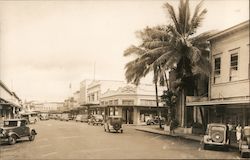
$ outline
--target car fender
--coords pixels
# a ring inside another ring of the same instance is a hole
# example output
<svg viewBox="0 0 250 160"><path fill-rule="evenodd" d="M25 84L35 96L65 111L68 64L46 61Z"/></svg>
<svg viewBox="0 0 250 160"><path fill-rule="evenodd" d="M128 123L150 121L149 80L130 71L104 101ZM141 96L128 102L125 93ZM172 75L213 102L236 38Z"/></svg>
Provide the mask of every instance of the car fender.
<svg viewBox="0 0 250 160"><path fill-rule="evenodd" d="M37 134L37 133L35 129L30 129L30 135L33 131L35 134L36 136Z"/></svg>
<svg viewBox="0 0 250 160"><path fill-rule="evenodd" d="M8 135L8 137L10 137L14 135L18 138L21 138L21 136L14 132L9 132Z"/></svg>

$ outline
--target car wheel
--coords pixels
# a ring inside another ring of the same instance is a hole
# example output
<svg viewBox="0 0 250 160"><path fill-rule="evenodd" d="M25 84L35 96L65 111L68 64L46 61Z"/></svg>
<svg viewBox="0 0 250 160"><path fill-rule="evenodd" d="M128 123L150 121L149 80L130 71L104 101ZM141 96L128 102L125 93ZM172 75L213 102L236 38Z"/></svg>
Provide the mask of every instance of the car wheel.
<svg viewBox="0 0 250 160"><path fill-rule="evenodd" d="M104 126L104 130L106 133L106 128Z"/></svg>
<svg viewBox="0 0 250 160"><path fill-rule="evenodd" d="M123 130L121 130L121 133L123 133Z"/></svg>
<svg viewBox="0 0 250 160"><path fill-rule="evenodd" d="M243 158L244 158L244 152L241 152L241 153L240 157Z"/></svg>
<svg viewBox="0 0 250 160"><path fill-rule="evenodd" d="M16 143L17 139L18 138L14 135L11 135L8 139L9 144L12 145Z"/></svg>
<svg viewBox="0 0 250 160"><path fill-rule="evenodd" d="M35 139L35 135L34 131L32 131L30 137L29 135L29 140L32 141Z"/></svg>
<svg viewBox="0 0 250 160"><path fill-rule="evenodd" d="M151 121L150 125L154 125L153 121L152 123Z"/></svg>
<svg viewBox="0 0 250 160"><path fill-rule="evenodd" d="M208 146L205 144L203 144L203 149L206 150L208 149Z"/></svg>

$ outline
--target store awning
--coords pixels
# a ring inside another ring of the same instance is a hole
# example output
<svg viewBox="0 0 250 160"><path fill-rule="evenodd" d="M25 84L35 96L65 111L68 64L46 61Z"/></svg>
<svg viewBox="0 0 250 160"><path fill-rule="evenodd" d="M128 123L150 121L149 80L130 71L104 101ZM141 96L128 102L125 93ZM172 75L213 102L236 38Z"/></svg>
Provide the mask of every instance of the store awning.
<svg viewBox="0 0 250 160"><path fill-rule="evenodd" d="M243 99L241 100L214 100L208 101L192 102L187 102L186 105L187 107L198 106L207 106L222 105L238 104L244 104L242 105L246 104L249 108L250 106L250 99Z"/></svg>

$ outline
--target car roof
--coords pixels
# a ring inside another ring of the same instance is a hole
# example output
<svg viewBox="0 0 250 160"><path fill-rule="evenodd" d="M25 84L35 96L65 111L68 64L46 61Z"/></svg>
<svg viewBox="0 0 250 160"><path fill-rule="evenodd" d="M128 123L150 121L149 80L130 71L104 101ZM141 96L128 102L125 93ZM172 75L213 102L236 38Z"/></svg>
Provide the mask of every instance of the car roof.
<svg viewBox="0 0 250 160"><path fill-rule="evenodd" d="M207 125L212 126L224 126L222 127L226 126L226 124L216 123L211 123Z"/></svg>

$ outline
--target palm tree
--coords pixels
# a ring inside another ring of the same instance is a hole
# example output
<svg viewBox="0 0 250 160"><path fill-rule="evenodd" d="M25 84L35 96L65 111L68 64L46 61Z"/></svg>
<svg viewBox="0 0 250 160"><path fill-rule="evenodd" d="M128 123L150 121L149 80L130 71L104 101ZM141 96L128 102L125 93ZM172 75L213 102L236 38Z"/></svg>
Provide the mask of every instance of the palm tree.
<svg viewBox="0 0 250 160"><path fill-rule="evenodd" d="M125 56L132 54L137 55L137 58L126 65L126 77L129 82L134 82L139 83L140 79L146 75L151 71L158 71L154 73L154 82L162 78L166 80L163 73L172 69L176 74L176 90L180 92L182 98L183 106L185 106L187 92L190 86L194 87L194 82L197 77L202 76L207 76L210 74L209 51L209 44L207 40L211 35L211 31L195 36L195 34L200 26L203 19L207 11L206 9L201 10L202 5L202 1L196 6L192 16L190 15L189 0L180 0L179 9L179 14L177 15L173 7L169 3L165 3L164 7L170 17L171 23L165 26L159 26L152 28L147 28L139 34L139 38L142 39L142 44L137 47L134 46L125 51ZM186 126L186 117L181 125Z"/></svg>
<svg viewBox="0 0 250 160"><path fill-rule="evenodd" d="M191 16L190 11L189 4L189 0L180 0L179 9L179 13L177 16L174 9L169 3L164 4L164 8L166 9L169 16L172 22L168 27L169 27L170 42L167 47L167 51L159 57L156 61L157 62L165 61L169 66L175 66L170 68L176 72L176 79L177 89L181 92L184 110L184 115L186 112L186 98L187 92L190 87L190 85L193 90L195 78L202 76L207 76L210 74L209 51L209 44L207 40L211 35L211 31L203 33L197 36L195 34L200 26L203 19L208 10L205 9L201 10L202 0L195 8L193 16ZM185 114L183 123L181 125L186 126L187 121L187 117Z"/></svg>
<svg viewBox="0 0 250 160"><path fill-rule="evenodd" d="M153 62L158 58L161 49L159 45L163 46L164 42L165 41L159 40L167 36L164 31L164 27L158 27L160 26L152 28L146 27L143 31L137 32L137 36L142 40L142 42L139 46L135 46L133 45L126 50L125 49L124 56L129 56L133 55L136 56L135 59L127 63L125 67L126 70L125 75L128 82L131 82L137 85L140 83L141 78L145 77L149 72L153 72L153 82L155 86L156 98L156 104L157 108L159 107L158 92L158 82L159 82L161 86L166 84L168 87L168 83L166 75L165 70L162 65ZM158 117L159 115L159 110L158 112ZM161 123L160 126L161 128Z"/></svg>

